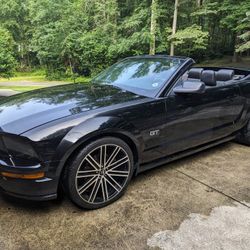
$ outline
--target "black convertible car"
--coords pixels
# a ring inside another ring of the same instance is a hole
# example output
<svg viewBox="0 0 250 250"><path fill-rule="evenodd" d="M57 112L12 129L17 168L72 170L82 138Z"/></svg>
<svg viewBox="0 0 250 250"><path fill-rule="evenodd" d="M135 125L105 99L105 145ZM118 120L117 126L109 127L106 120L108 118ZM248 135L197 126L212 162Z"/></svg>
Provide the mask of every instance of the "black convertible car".
<svg viewBox="0 0 250 250"><path fill-rule="evenodd" d="M91 84L73 84L33 91L6 98L0 100L0 189L7 194L31 200L47 200L56 198L61 185L72 201L82 208L93 209L105 206L121 197L133 175L149 169L208 148L230 140L235 140L250 145L250 71L241 69L217 68L206 67L202 68L192 68L194 62L191 58L162 56L140 56L127 58L115 64L94 78Z"/></svg>

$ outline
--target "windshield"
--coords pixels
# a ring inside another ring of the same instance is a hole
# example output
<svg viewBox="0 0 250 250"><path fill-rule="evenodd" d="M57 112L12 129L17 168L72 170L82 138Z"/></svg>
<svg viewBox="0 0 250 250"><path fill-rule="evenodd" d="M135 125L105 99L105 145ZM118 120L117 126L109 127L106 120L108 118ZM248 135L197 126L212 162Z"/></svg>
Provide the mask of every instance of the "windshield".
<svg viewBox="0 0 250 250"><path fill-rule="evenodd" d="M115 64L104 71L92 80L93 83L106 84L112 85L132 92L141 95L152 97L156 95L163 86L170 78L177 69L184 63L185 59L174 58L166 57L148 57L143 58L128 58L121 61Z"/></svg>

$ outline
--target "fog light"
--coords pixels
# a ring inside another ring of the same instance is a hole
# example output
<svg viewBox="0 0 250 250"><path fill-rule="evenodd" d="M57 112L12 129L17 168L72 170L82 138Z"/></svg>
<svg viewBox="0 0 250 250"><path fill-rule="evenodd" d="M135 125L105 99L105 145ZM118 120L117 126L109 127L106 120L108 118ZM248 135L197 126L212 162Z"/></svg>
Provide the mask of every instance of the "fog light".
<svg viewBox="0 0 250 250"><path fill-rule="evenodd" d="M5 172L1 172L1 175L5 177L19 179L37 179L42 178L46 175L44 174L46 173L42 172L30 174L21 174L13 173Z"/></svg>

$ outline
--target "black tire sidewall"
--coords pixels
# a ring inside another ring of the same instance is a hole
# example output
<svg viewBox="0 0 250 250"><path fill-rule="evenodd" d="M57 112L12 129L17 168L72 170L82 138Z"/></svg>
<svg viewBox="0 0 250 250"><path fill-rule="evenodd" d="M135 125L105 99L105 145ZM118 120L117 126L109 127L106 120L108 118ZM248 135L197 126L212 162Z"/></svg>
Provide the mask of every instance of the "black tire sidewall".
<svg viewBox="0 0 250 250"><path fill-rule="evenodd" d="M67 167L66 171L66 175L64 179L64 187L70 199L78 206L85 209L96 209L104 207L112 203L121 197L124 193L133 175L134 169L133 153L128 145L122 140L118 138L112 137L103 137L105 138L98 139L89 144L79 151L79 152ZM129 157L130 163L130 171L129 176L121 192L114 197L110 200L104 203L98 204L91 204L83 200L79 195L76 189L75 184L75 178L80 164L87 154L96 148L104 144L114 144L119 146L123 148L127 153Z"/></svg>

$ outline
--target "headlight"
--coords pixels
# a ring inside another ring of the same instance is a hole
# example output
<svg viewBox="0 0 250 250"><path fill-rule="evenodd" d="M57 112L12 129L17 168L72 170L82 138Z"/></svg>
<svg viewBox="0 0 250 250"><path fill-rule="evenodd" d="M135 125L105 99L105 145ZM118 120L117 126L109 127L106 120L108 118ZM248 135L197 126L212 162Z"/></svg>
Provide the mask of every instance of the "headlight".
<svg viewBox="0 0 250 250"><path fill-rule="evenodd" d="M0 157L1 155L1 151L5 152L5 156L7 154L12 160L15 165L20 166L32 165L36 165L40 162L39 157L30 140L24 137L8 134L1 134L0 137L2 140L2 142L0 142Z"/></svg>

